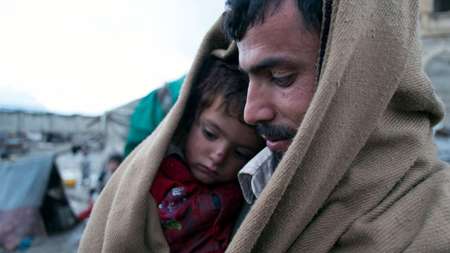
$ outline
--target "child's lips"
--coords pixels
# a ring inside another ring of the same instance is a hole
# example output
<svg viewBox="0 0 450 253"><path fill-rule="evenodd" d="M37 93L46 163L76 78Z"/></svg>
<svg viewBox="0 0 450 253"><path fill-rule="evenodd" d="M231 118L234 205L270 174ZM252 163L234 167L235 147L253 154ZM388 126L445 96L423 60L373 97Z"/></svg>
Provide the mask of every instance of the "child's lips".
<svg viewBox="0 0 450 253"><path fill-rule="evenodd" d="M200 164L199 166L201 170L205 172L207 174L214 176L218 173L217 172L216 170L211 168L211 167Z"/></svg>

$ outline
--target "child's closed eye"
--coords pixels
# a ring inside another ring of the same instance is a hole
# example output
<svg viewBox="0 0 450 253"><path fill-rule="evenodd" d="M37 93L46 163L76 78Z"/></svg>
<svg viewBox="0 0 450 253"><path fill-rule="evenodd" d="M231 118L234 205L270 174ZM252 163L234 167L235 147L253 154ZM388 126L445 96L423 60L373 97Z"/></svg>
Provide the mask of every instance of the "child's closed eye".
<svg viewBox="0 0 450 253"><path fill-rule="evenodd" d="M205 137L207 139L212 141L217 139L218 138L217 134L216 134L212 131L205 127L202 128L202 133Z"/></svg>

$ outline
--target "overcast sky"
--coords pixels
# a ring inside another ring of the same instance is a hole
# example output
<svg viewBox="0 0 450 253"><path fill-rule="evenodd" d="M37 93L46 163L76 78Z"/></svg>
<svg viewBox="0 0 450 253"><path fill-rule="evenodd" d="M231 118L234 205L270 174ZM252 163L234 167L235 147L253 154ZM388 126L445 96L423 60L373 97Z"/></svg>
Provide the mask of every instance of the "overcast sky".
<svg viewBox="0 0 450 253"><path fill-rule="evenodd" d="M69 114L76 113L95 115L145 95L153 89L184 74L188 69L204 34L219 16L223 10L225 0L38 0L5 0L0 2L0 106L10 105L33 106L37 109L46 109L50 111Z"/></svg>

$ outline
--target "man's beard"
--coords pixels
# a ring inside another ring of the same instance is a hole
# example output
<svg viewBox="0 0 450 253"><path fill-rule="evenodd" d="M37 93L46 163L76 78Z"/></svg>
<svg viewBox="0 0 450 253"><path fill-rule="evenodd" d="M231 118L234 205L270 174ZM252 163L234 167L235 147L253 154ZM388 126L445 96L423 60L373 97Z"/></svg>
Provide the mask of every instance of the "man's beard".
<svg viewBox="0 0 450 253"><path fill-rule="evenodd" d="M265 123L257 123L256 126L256 130L258 134L269 140L283 140L292 139L295 135L297 130L283 125L272 125ZM273 157L273 166L276 167L281 160L284 154L284 152L273 152L274 156Z"/></svg>

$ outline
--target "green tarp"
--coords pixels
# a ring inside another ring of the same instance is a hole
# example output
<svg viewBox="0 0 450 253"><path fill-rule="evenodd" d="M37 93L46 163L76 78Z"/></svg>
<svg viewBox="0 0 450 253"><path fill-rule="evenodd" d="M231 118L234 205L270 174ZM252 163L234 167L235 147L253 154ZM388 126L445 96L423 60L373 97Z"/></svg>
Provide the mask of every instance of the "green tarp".
<svg viewBox="0 0 450 253"><path fill-rule="evenodd" d="M136 107L131 117L129 131L124 152L126 156L155 129L162 120L178 98L180 89L185 77L183 75L180 79L167 83L163 86L151 92L140 101Z"/></svg>

